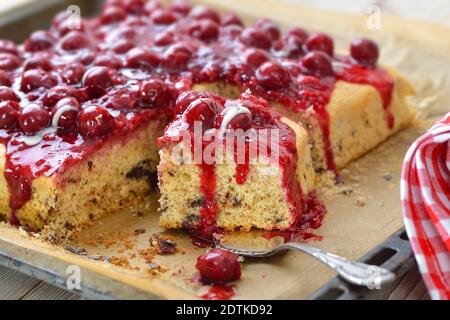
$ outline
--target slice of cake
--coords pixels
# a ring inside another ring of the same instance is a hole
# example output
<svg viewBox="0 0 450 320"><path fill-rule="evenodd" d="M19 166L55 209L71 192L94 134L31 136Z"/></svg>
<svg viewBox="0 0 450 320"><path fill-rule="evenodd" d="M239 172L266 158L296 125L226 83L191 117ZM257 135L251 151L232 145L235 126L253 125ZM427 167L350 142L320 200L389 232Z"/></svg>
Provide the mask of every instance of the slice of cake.
<svg viewBox="0 0 450 320"><path fill-rule="evenodd" d="M188 92L180 96L176 109L180 112L176 119L168 126L163 137L158 140L161 150L161 162L158 167L159 185L161 193L160 206L161 219L160 223L163 227L207 230L216 227L228 230L257 228L267 230L285 230L297 225L306 209L305 199L314 189L315 175L310 155L307 132L297 124L281 116L270 108L265 101L246 94L237 100L226 100L213 94Z"/></svg>

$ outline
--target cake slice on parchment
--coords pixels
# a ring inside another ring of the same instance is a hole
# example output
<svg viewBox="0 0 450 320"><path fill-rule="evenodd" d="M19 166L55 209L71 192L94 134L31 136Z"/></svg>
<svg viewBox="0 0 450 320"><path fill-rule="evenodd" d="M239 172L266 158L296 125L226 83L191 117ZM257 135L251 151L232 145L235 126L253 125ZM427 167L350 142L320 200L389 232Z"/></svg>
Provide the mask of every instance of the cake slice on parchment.
<svg viewBox="0 0 450 320"><path fill-rule="evenodd" d="M169 228L202 229L208 233L208 228L238 229L249 230L253 228L268 230L285 230L296 226L307 212L307 198L314 190L315 174L311 159L306 130L294 122L282 117L268 106L265 101L246 94L236 100L227 100L219 96L207 93L186 92L180 96L176 109L180 114L167 128L164 135L158 141L161 148L161 161L158 167L159 185L161 193L160 206L161 226Z"/></svg>

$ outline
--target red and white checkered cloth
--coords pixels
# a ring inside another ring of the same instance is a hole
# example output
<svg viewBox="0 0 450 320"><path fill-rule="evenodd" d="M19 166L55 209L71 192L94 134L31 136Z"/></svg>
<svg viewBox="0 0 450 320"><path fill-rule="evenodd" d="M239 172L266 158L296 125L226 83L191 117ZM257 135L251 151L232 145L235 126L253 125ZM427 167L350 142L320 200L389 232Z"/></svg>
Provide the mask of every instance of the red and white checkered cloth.
<svg viewBox="0 0 450 320"><path fill-rule="evenodd" d="M450 112L423 136L412 145L407 154L404 162L401 183L401 199L406 229L417 261L425 283L432 299L450 299Z"/></svg>

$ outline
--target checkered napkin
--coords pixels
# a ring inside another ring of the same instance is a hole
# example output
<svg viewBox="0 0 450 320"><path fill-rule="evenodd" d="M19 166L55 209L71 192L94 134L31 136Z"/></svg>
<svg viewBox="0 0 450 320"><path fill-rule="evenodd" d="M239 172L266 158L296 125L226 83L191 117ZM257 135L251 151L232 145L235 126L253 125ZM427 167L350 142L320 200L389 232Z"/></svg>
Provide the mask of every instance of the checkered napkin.
<svg viewBox="0 0 450 320"><path fill-rule="evenodd" d="M406 229L417 261L425 283L432 299L450 299L450 112L439 122L411 146L404 161L401 182L401 199Z"/></svg>

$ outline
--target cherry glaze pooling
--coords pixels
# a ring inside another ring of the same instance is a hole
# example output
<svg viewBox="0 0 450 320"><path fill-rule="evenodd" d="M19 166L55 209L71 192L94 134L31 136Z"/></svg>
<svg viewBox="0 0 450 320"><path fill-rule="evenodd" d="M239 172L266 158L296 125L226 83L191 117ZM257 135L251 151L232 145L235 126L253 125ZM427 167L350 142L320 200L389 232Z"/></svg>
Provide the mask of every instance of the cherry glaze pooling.
<svg viewBox="0 0 450 320"><path fill-rule="evenodd" d="M309 35L302 29L296 27L282 36L274 22L262 20L247 28L234 16L221 16L210 8L192 8L187 4L179 2L166 9L156 1L124 1L112 0L106 2L99 17L82 21L79 30L72 30L66 13L59 14L54 20L51 29L36 31L20 46L8 41L0 41L0 85L10 87L17 97L7 99L18 102L17 114L10 108L2 107L0 140L7 147L5 176L9 186L12 212L17 211L30 199L32 181L40 175L63 171L72 163L78 161L107 141L118 137L124 132L131 132L162 112L168 114L178 93L190 89L194 83L222 81L245 88L270 101L280 102L295 111L302 111L312 106L316 111L323 132L328 169L335 169L329 134L329 123L326 107L337 80L371 84L379 91L383 99L389 126L393 126L393 117L388 113L393 84L388 74L376 67L377 47L372 43L364 41L352 44L352 58L322 57L332 53L332 42L324 35ZM58 101L70 97L75 98L80 105L76 112L82 114L84 109L93 105L107 110L113 119L104 114L101 119L108 118L99 130L73 122L73 108L65 111L54 128L51 121L59 109L54 107ZM37 145L27 146L22 140L36 134L44 135ZM151 79L161 79L169 88L154 83L142 89L142 83ZM32 103L36 105L33 112L21 117L22 110ZM320 51L309 63L303 59L312 50ZM240 167L239 182L245 183L246 165ZM155 88L162 91L148 95L145 90ZM170 99L167 106L161 106L160 100ZM327 63L329 59L334 65L331 73ZM45 111L51 119L47 124ZM335 62L339 62L339 68L334 67Z"/></svg>

